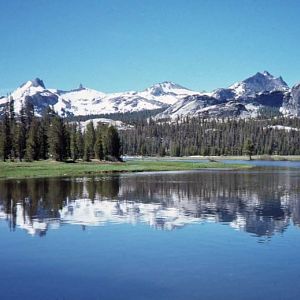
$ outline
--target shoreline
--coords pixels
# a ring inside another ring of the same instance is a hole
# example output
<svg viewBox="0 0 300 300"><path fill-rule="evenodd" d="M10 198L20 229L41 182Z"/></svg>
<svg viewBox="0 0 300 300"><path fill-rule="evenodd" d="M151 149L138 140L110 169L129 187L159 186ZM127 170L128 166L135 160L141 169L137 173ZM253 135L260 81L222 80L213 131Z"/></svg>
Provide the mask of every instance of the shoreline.
<svg viewBox="0 0 300 300"><path fill-rule="evenodd" d="M92 176L98 175L122 173L147 172L176 171L183 171L207 169L233 170L246 169L252 168L252 166L244 164L240 164L216 162L188 162L183 160L181 161L166 161L160 160L154 161L132 160L125 162L98 162L100 161L70 163L47 160L48 161L20 162L0 162L0 180L11 179L43 178L58 177Z"/></svg>
<svg viewBox="0 0 300 300"><path fill-rule="evenodd" d="M182 161L187 160L198 160L202 161L213 160L218 162L224 160L231 160L250 161L248 156L206 156L195 155L191 156L185 156L177 157L167 156L163 157L147 156L141 157L143 156L124 156L123 158L128 161L133 160L145 161L156 160L160 160L171 161L178 160ZM252 157L252 162L253 160L266 161L300 161L300 155L254 155L250 157Z"/></svg>

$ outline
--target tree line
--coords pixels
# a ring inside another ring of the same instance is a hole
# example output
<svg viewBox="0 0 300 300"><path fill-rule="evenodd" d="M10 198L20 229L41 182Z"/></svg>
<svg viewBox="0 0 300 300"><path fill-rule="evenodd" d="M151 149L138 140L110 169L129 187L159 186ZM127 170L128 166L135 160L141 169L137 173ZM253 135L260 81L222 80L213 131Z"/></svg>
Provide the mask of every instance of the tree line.
<svg viewBox="0 0 300 300"><path fill-rule="evenodd" d="M119 160L122 153L127 155L160 156L168 155L173 156L202 155L206 156L235 155L300 155L300 119L278 116L261 117L254 119L207 119L200 117L192 118L188 117L178 118L174 121L165 120L158 121L151 118L148 112L140 114L126 114L126 119L132 126L118 132L115 127L99 123L95 128L92 122L88 123L84 131L81 127L80 122L61 117L50 108L46 109L41 117L37 117L34 112L34 106L26 99L17 117L14 110L14 101L11 97L4 110L0 124L0 160L25 160L30 161L50 158L59 161L83 159L88 162L92 159L107 160Z"/></svg>
<svg viewBox="0 0 300 300"><path fill-rule="evenodd" d="M22 106L17 117L14 110L14 99L10 97L0 121L0 159L5 160L24 160L29 161L51 159L61 161L82 159L89 162L91 159L108 160L120 160L121 150L121 145L118 132L115 127L102 124L99 123L95 128L92 120L83 131L79 123L70 121L61 117L53 110L50 107L46 109L41 117L35 115L33 104L26 100Z"/></svg>
<svg viewBox="0 0 300 300"><path fill-rule="evenodd" d="M151 119L140 123L125 131L120 132L123 149L123 153L129 155L163 156L166 155L175 156L198 155L210 156L229 155L272 155L276 154L281 155L300 155L300 119L296 118L281 117L277 117L253 119L205 119L200 117L192 118L187 117L183 118L178 118L173 123L167 120L158 122Z"/></svg>

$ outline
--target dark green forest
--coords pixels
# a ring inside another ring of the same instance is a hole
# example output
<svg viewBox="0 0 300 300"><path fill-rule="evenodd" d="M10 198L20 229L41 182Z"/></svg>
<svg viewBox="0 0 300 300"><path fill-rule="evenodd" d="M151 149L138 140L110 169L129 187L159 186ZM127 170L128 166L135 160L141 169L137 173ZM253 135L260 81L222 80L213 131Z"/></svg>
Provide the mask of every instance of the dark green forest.
<svg viewBox="0 0 300 300"><path fill-rule="evenodd" d="M178 118L174 122L166 121L155 121L151 112L129 113L123 115L123 120L130 124L126 129L117 131L115 127L99 123L95 128L91 121L83 131L78 120L86 120L87 117L69 118L62 118L50 108L44 111L42 116L35 116L34 107L30 102L26 101L17 115L14 110L14 100L11 98L5 109L0 122L0 159L5 160L24 160L29 161L51 159L62 161L70 160L75 161L79 159L86 161L93 159L106 160L120 160L121 155L164 156L168 155L177 157L181 156L196 155L212 156L225 155L300 155L300 119L277 116L260 117L255 119L206 119L198 117L192 118ZM119 114L113 114L112 118L119 118ZM111 115L102 115L110 119Z"/></svg>
<svg viewBox="0 0 300 300"><path fill-rule="evenodd" d="M296 118L274 117L270 118L248 119L233 119L211 120L200 118L191 118L185 117L172 122L167 121L159 122L153 120L141 122L129 130L120 132L123 149L123 153L130 155L148 155L152 156L157 155L162 156L166 155L175 156L198 155L261 155L265 154L270 155L300 155L300 119ZM283 129L277 125L291 127L290 131Z"/></svg>
<svg viewBox="0 0 300 300"><path fill-rule="evenodd" d="M67 119L61 117L50 108L46 109L41 117L35 116L34 107L29 101L25 101L17 117L14 110L14 100L11 98L5 109L0 122L0 158L3 160L24 160L29 161L51 159L61 161L82 159L89 162L91 159L108 160L120 160L121 150L120 138L116 127L98 124L96 129L91 121L83 132L78 122L71 122Z"/></svg>

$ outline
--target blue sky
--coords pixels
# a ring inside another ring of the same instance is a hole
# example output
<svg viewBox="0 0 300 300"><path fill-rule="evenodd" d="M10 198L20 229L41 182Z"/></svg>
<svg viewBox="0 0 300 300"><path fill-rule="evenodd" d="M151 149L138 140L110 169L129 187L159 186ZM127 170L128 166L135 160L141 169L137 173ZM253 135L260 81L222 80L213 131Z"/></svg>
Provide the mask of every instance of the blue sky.
<svg viewBox="0 0 300 300"><path fill-rule="evenodd" d="M300 0L170 0L69 0L0 0L0 91L7 91L32 78L39 77L43 79L46 86L67 89L75 88L80 84L106 92L130 90L141 90L155 83L167 80L173 81L195 90L211 90L218 87L225 87L238 80L243 79L259 71L267 70L275 75L281 75L291 86L300 80Z"/></svg>

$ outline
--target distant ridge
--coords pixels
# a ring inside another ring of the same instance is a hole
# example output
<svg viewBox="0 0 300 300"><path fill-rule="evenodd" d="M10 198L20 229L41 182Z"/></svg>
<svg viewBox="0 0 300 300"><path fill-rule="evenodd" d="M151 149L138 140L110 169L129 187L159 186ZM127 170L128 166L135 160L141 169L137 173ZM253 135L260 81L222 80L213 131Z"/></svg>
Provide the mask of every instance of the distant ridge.
<svg viewBox="0 0 300 300"><path fill-rule="evenodd" d="M33 103L37 114L41 114L46 107L51 106L62 116L86 116L90 115L133 112L148 110L165 109L155 117L156 119L165 118L173 119L182 116L225 117L234 117L245 118L258 116L261 109L274 109L282 114L292 116L300 116L299 84L290 89L281 76L275 77L266 70L255 74L226 88L220 88L210 92L203 92L193 91L174 82L166 81L155 84L142 91L131 91L116 93L105 93L85 87L81 84L78 88L67 91L47 88L42 80L38 78L27 81L9 95L15 100L15 111L20 111L21 103L26 100ZM7 97L0 97L0 114L8 100Z"/></svg>

